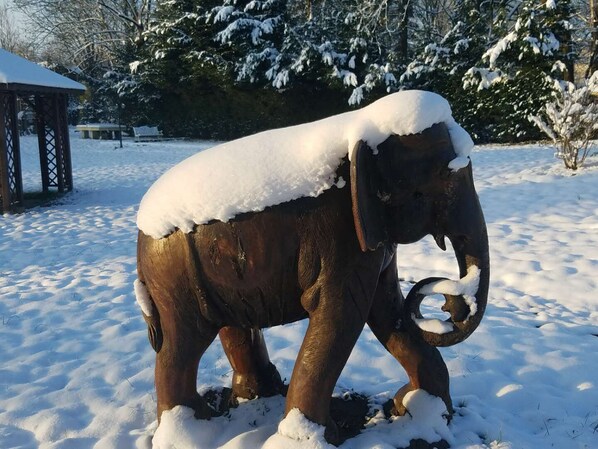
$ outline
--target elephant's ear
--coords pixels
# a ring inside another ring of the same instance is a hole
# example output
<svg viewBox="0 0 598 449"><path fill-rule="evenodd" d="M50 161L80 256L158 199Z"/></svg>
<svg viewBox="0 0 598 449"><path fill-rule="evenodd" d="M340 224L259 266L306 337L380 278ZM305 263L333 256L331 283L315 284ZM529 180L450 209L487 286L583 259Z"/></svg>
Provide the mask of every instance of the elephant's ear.
<svg viewBox="0 0 598 449"><path fill-rule="evenodd" d="M376 156L371 148L364 141L358 141L353 150L351 160L351 183L352 209L356 233L362 251L374 250L387 238L386 227L384 221L383 203L380 197L380 174L377 168Z"/></svg>

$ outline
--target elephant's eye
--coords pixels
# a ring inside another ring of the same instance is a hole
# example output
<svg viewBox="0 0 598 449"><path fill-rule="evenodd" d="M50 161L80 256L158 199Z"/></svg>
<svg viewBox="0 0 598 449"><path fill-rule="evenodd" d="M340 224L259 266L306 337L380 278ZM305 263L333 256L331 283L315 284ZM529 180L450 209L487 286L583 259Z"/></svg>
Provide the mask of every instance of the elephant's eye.
<svg viewBox="0 0 598 449"><path fill-rule="evenodd" d="M378 198L384 203L386 204L390 202L391 198L391 194L387 192L383 192L379 191L377 193Z"/></svg>

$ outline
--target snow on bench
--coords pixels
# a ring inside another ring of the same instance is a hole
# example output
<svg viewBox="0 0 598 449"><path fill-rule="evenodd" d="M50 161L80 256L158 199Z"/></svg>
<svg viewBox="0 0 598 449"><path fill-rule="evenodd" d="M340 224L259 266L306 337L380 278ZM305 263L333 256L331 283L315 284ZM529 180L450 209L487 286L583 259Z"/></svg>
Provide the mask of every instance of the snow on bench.
<svg viewBox="0 0 598 449"><path fill-rule="evenodd" d="M162 136L162 131L159 130L157 126L141 126L137 127L133 127L134 137L136 142L147 140L159 140Z"/></svg>
<svg viewBox="0 0 598 449"><path fill-rule="evenodd" d="M206 223L213 219L225 222L241 213L255 211L303 197L316 197L333 186L344 189L347 180L335 180L335 172L344 157L350 154L357 141L364 140L373 150L391 135L406 135L418 133L440 122L446 123L457 157L448 166L454 170L467 166L473 142L467 132L456 123L452 116L449 104L442 96L429 92L412 90L391 94L361 109L305 124L263 132L219 145L198 153L171 168L154 183L142 199L137 218L138 229L157 240L178 229L190 233L195 225Z"/></svg>

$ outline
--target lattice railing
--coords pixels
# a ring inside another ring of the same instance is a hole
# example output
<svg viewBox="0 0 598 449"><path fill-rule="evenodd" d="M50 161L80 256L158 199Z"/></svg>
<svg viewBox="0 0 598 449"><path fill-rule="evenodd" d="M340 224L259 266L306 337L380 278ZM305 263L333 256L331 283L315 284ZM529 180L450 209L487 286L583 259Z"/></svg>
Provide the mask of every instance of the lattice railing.
<svg viewBox="0 0 598 449"><path fill-rule="evenodd" d="M72 190L72 180L68 134L64 101L64 96L53 95L51 96L35 96L36 109L37 129L39 143L42 174L42 183L45 191L54 186L61 192Z"/></svg>

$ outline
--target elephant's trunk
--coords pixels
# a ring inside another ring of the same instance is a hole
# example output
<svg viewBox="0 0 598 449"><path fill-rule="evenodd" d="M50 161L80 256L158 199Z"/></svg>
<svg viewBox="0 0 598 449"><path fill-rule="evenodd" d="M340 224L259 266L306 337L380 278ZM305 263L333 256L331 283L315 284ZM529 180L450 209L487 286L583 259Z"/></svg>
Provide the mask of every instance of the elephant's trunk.
<svg viewBox="0 0 598 449"><path fill-rule="evenodd" d="M454 326L460 331L454 336L445 336L448 338L441 339L441 346L449 346L461 342L474 332L480 323L486 309L488 294L490 269L487 233L485 224L481 215L482 225L474 232L464 236L449 237L453 246L459 266L460 277L463 278L470 274L472 269L476 266L479 271L477 287L475 294L475 310L470 310L464 321L458 312L465 299L461 296L448 296L443 310L451 313Z"/></svg>
<svg viewBox="0 0 598 449"><path fill-rule="evenodd" d="M405 323L410 332L418 335L433 346L450 346L461 342L474 332L482 320L487 304L490 270L488 240L486 226L482 210L474 188L470 166L466 175L468 179L459 190L456 201L452 206L445 232L453 246L458 263L461 278L458 282L439 278L428 278L417 283L410 292L406 300L405 315ZM424 298L432 294L444 294L446 301L441 310L451 313L451 317L448 321L424 320L418 308Z"/></svg>

